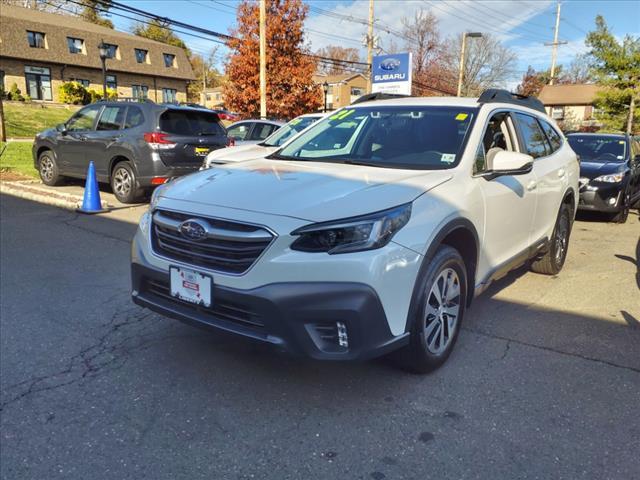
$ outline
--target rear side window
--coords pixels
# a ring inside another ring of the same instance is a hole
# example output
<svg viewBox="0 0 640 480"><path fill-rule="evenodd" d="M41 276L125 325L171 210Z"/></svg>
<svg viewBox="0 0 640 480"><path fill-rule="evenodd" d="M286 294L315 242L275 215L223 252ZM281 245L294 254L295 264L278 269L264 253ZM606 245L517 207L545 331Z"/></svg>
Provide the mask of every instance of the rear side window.
<svg viewBox="0 0 640 480"><path fill-rule="evenodd" d="M263 140L267 138L272 133L277 129L277 126L269 124L256 123L252 132L251 139L254 140Z"/></svg>
<svg viewBox="0 0 640 480"><path fill-rule="evenodd" d="M136 127L142 125L144 122L144 116L142 110L138 107L132 106L127 107L127 111L124 128L127 129Z"/></svg>
<svg viewBox="0 0 640 480"><path fill-rule="evenodd" d="M534 158L539 158L548 155L550 151L550 146L548 145L546 136L535 118L525 114L515 113L521 136L521 138L525 152Z"/></svg>
<svg viewBox="0 0 640 480"><path fill-rule="evenodd" d="M540 121L540 123L547 136L549 142L551 146L551 151L552 153L556 151L561 147L562 143L562 138L558 132L548 123L544 121Z"/></svg>
<svg viewBox="0 0 640 480"><path fill-rule="evenodd" d="M211 113L202 111L174 110L169 109L160 116L160 129L165 132L174 134L194 136L201 135L225 135L224 129L221 125L218 117L215 113Z"/></svg>
<svg viewBox="0 0 640 480"><path fill-rule="evenodd" d="M104 108L97 125L96 130L119 130L122 124L125 111L125 107L117 106L108 106Z"/></svg>

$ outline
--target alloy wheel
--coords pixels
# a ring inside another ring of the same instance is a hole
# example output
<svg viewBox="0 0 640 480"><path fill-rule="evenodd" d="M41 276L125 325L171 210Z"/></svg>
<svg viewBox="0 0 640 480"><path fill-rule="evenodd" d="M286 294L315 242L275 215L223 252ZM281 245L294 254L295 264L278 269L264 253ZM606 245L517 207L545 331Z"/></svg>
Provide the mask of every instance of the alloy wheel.
<svg viewBox="0 0 640 480"><path fill-rule="evenodd" d="M568 223L563 216L557 228L555 239L555 258L557 265L561 265L564 259L566 253L568 241L568 237L569 227Z"/></svg>
<svg viewBox="0 0 640 480"><path fill-rule="evenodd" d="M438 355L444 352L452 341L458 324L460 305L460 278L453 268L445 268L437 276L428 294L425 312L425 327L424 331L426 348L430 353Z"/></svg>
<svg viewBox="0 0 640 480"><path fill-rule="evenodd" d="M40 163L40 173L43 179L48 182L52 181L54 174L54 165L53 161L50 157L45 155L41 158Z"/></svg>
<svg viewBox="0 0 640 480"><path fill-rule="evenodd" d="M119 197L127 197L130 192L132 187L133 181L132 177L128 170L124 168L118 168L114 174L113 185L113 189Z"/></svg>

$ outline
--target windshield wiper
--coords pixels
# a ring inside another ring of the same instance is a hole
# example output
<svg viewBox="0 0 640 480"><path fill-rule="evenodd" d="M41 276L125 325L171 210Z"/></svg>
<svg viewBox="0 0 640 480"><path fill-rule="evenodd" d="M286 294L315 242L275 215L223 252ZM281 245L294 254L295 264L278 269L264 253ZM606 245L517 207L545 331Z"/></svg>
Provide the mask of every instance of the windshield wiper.
<svg viewBox="0 0 640 480"><path fill-rule="evenodd" d="M287 156L283 156L276 153L274 153L270 155L264 158L267 158L265 159L284 160L295 161L300 160L299 158Z"/></svg>

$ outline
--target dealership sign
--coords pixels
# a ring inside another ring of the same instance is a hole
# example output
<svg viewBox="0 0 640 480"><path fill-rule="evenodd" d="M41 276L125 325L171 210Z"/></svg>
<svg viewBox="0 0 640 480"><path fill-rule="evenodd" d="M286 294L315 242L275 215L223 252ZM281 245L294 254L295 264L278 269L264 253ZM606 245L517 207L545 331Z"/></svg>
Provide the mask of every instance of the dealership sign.
<svg viewBox="0 0 640 480"><path fill-rule="evenodd" d="M398 53L398 54L374 56L372 64L372 92L377 92L411 95L412 69L412 53Z"/></svg>

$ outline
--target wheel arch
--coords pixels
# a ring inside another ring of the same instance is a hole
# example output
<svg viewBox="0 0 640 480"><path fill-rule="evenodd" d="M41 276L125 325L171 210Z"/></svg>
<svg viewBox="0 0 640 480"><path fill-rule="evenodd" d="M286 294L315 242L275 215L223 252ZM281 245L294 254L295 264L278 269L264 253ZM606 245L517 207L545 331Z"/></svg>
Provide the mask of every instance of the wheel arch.
<svg viewBox="0 0 640 480"><path fill-rule="evenodd" d="M120 153L113 156L109 162L108 177L109 182L111 181L111 177L116 166L120 163L124 162L128 162L137 178L137 170L134 164L128 157Z"/></svg>
<svg viewBox="0 0 640 480"><path fill-rule="evenodd" d="M571 208L573 213L572 218L572 222L577 209L576 194L573 188L569 187L565 193L562 200L562 205L569 205Z"/></svg>
<svg viewBox="0 0 640 480"><path fill-rule="evenodd" d="M466 307L470 306L474 297L475 283L475 277L477 268L479 253L479 237L476 229L472 222L465 218L456 218L446 223L431 240L430 244L425 253L414 286L409 310L405 327L405 331L409 331L411 325L410 321L415 314L415 309L419 304L418 299L421 289L420 283L426 269L440 246L446 245L456 249L462 257L465 263L467 282L466 288L467 292L467 296Z"/></svg>
<svg viewBox="0 0 640 480"><path fill-rule="evenodd" d="M54 158L54 160L57 160L57 157L55 151L53 147L45 144L46 145L42 145L37 149L36 154L36 163L38 163L39 165L40 157L45 151L49 151L53 154Z"/></svg>

